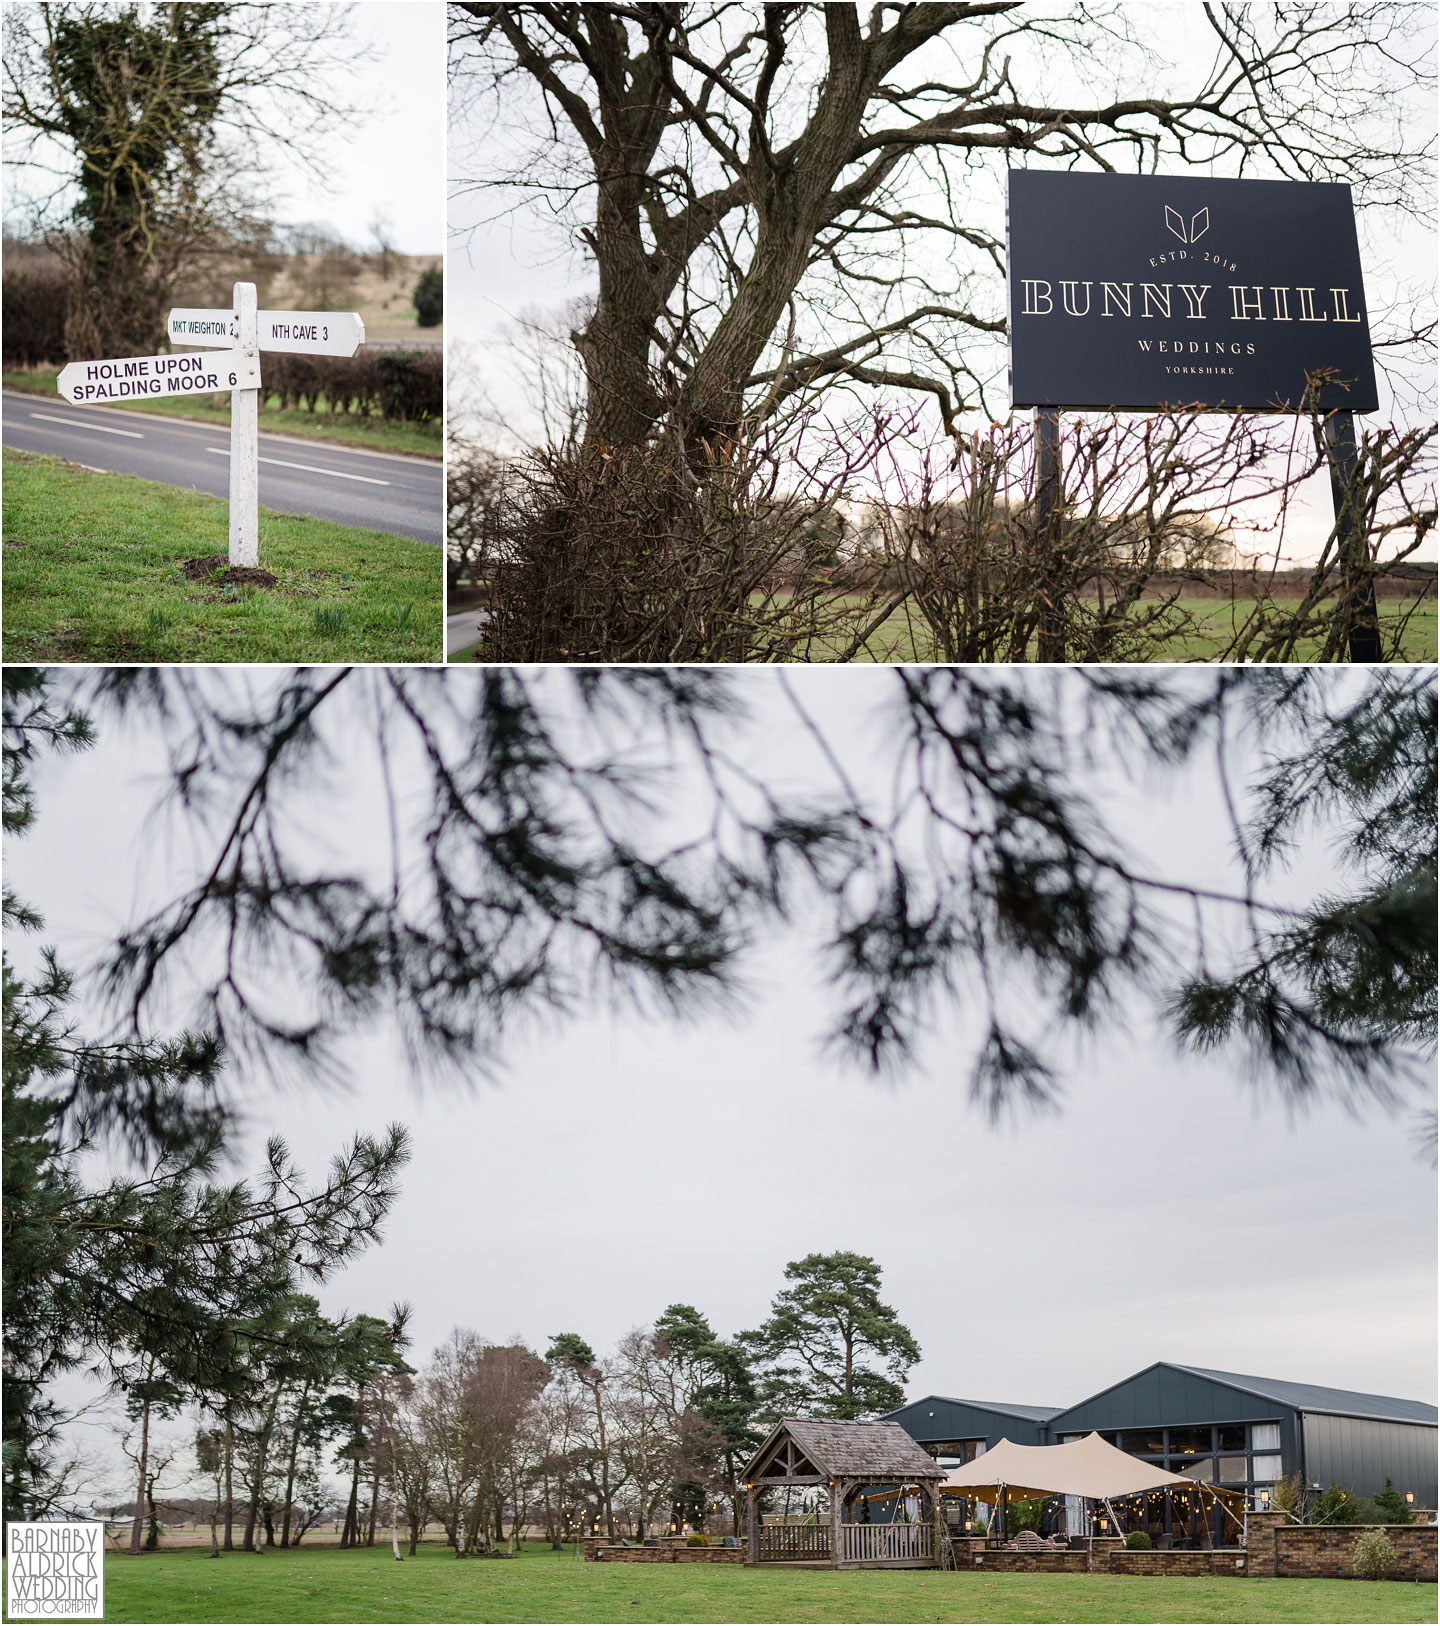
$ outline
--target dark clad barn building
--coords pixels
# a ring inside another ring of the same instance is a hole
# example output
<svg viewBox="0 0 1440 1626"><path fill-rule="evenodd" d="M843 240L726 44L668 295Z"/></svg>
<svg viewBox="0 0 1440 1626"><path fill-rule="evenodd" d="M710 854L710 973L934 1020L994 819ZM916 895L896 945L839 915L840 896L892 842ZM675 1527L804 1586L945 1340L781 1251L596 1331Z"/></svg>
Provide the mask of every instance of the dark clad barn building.
<svg viewBox="0 0 1440 1626"><path fill-rule="evenodd" d="M1154 1365L1067 1408L1013 1405L929 1396L888 1415L934 1455L948 1462L970 1461L1004 1437L1021 1444L1060 1444L1096 1431L1125 1451L1203 1482L1246 1492L1255 1506L1265 1502L1275 1482L1298 1471L1310 1485L1346 1484L1359 1495L1371 1496L1383 1489L1386 1477L1420 1509L1437 1506L1437 1407L1422 1402L1157 1361Z"/></svg>

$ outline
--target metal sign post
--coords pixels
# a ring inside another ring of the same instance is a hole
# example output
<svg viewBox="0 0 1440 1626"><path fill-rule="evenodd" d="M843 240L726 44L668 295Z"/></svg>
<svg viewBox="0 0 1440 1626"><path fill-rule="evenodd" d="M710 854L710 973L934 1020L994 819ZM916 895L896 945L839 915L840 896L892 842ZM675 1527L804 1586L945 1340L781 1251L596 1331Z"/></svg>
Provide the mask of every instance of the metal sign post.
<svg viewBox="0 0 1440 1626"><path fill-rule="evenodd" d="M1065 662L1064 617L1056 583L1051 574L1060 537L1062 481L1059 412L1055 409L1037 409L1035 417L1037 452L1037 483L1039 527L1045 541L1048 579L1041 583L1041 617L1037 641L1037 659L1043 663Z"/></svg>
<svg viewBox="0 0 1440 1626"><path fill-rule="evenodd" d="M1345 184L1174 176L1089 175L1047 170L1012 170L1008 176L1007 223L1011 397L1014 408L1036 407L1037 508L1045 534L1059 544L1059 409L1323 412L1340 547L1341 587L1356 621L1350 633L1351 660L1379 661L1380 641L1362 511L1348 491L1358 462L1353 414L1379 409L1351 187ZM1063 660L1063 614L1051 585L1041 581L1040 660Z"/></svg>
<svg viewBox="0 0 1440 1626"><path fill-rule="evenodd" d="M257 292L254 283L235 283L233 291L239 353L256 361L257 388L232 391L229 499L229 566L258 566L258 377Z"/></svg>

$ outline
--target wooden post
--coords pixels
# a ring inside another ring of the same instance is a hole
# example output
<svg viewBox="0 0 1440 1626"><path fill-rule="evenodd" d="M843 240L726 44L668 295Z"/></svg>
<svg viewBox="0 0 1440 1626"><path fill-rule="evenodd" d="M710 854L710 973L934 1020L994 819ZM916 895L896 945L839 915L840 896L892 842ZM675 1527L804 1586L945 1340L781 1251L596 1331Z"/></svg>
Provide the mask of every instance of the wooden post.
<svg viewBox="0 0 1440 1626"><path fill-rule="evenodd" d="M1065 662L1064 613L1058 590L1058 576L1055 565L1060 539L1060 514L1062 491L1059 413L1057 409L1037 409L1035 420L1037 452L1037 505L1044 560L1039 586L1042 597L1036 659L1043 663L1061 663Z"/></svg>
<svg viewBox="0 0 1440 1626"><path fill-rule="evenodd" d="M759 1535L760 1531L759 1488L752 1484L747 1487L747 1563L758 1563L760 1558L760 1548Z"/></svg>
<svg viewBox="0 0 1440 1626"><path fill-rule="evenodd" d="M1363 530L1358 493L1353 488L1359 461L1354 412L1339 409L1327 415L1324 423L1342 579L1341 591L1353 615L1349 633L1349 659L1356 663L1376 663L1382 660L1373 575L1369 571L1368 547Z"/></svg>
<svg viewBox="0 0 1440 1626"><path fill-rule="evenodd" d="M233 566L258 566L258 413L259 389L232 391L229 499L229 564ZM233 289L234 307L238 321L237 349L252 358L258 358L257 295L255 283L237 282Z"/></svg>
<svg viewBox="0 0 1440 1626"><path fill-rule="evenodd" d="M932 1558L937 1566L941 1565L942 1557L944 1528L941 1496L939 1482L935 1482L930 1489L932 1536Z"/></svg>
<svg viewBox="0 0 1440 1626"><path fill-rule="evenodd" d="M832 1548L832 1567L838 1568L840 1563L842 1511L847 1481L838 1479L830 1486L830 1521Z"/></svg>

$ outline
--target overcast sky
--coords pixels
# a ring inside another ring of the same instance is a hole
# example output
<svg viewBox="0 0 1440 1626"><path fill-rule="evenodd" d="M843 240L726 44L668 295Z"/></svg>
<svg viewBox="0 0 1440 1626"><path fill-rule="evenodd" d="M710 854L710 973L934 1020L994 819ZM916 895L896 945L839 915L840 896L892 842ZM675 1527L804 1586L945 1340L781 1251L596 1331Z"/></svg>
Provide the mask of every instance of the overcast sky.
<svg viewBox="0 0 1440 1626"><path fill-rule="evenodd" d="M540 439L505 338L517 316L556 311L596 288L593 260L562 224L563 209L538 192L512 197L468 183L493 176L515 154L521 117L494 118L494 103L452 93L447 331L458 366L451 373L463 391L468 369L523 441ZM1394 303L1405 286L1428 287L1433 281L1435 235L1411 221L1361 212L1357 221L1368 306L1372 316ZM1137 32L1167 65L1158 83L1145 83L1145 94L1181 93L1202 83L1214 54L1214 40L1197 5L1147 2L1126 8ZM1034 44L1015 41L1018 91L1075 99L1082 106L1113 89L1094 83L1089 66L1057 48L1040 72L1024 67ZM1313 559L1334 521L1328 477L1317 474L1302 486L1287 521L1283 551L1286 562ZM959 189L966 203L967 221L1004 239L1004 154L970 166ZM913 173L908 206L922 213L944 213L944 198ZM947 252L933 243L909 246L912 265L930 268L943 287L947 273L933 256ZM1365 423L1409 420L1380 373L1380 412ZM1274 555L1274 536L1238 537L1242 551ZM997 280L972 303L987 312L1003 303L1003 289ZM944 77L949 47L944 40L929 48L937 76ZM1002 374L988 404L1002 418L1009 404ZM1161 173L1206 173L1205 166L1183 167L1172 153L1162 162ZM975 410L959 417L965 430L984 429L990 415ZM1432 389L1433 358L1415 358L1416 376ZM1133 71L1116 94L1142 94ZM1433 536L1414 557L1434 560L1437 546ZM1417 106L1416 119L1433 126L1433 109ZM1043 168L1048 161L1031 154L1027 161ZM1210 166L1214 174L1232 173L1228 167ZM939 421L924 397L937 434ZM825 341L822 332L801 339ZM972 347L990 342L971 337Z"/></svg>
<svg viewBox="0 0 1440 1626"><path fill-rule="evenodd" d="M425 1354L456 1324L538 1346L567 1329L604 1348L675 1301L696 1304L725 1335L760 1322L790 1260L812 1251L857 1250L881 1262L886 1295L923 1347L908 1391L1040 1404L1067 1404L1160 1359L1432 1400L1436 1391L1436 1181L1409 1145L1410 1121L1325 1107L1298 1118L1252 1088L1235 1057L1181 1057L1142 1011L1074 1058L1064 1113L995 1130L965 1100L964 1017L946 1017L900 1082L883 1087L821 1052L827 1005L797 938L776 938L752 973L745 1015L674 1026L598 1009L516 1043L497 1082L414 1091L387 1031L356 1038L350 1094L278 1094L258 1075L239 1080L252 1125L241 1161L253 1165L266 1135L279 1129L314 1173L345 1136L401 1119L412 1127L416 1151L384 1241L320 1293L328 1309L383 1313L396 1298L413 1302L416 1353ZM76 965L187 869L188 843L145 823L161 764L153 742L109 727L93 752L41 767L38 827L7 850L7 882L43 911L50 940ZM1096 791L1138 862L1166 877L1234 885L1213 769L1203 763L1175 781L1137 784L1115 771L1095 776ZM884 764L889 733L876 669L794 669L788 677L860 775ZM749 749L756 770L797 786L818 769L769 669L737 673L761 719ZM367 763L340 760L337 798L317 797L315 826L343 851L384 835ZM1333 879L1323 840L1304 848L1281 890L1296 896Z"/></svg>
<svg viewBox="0 0 1440 1626"><path fill-rule="evenodd" d="M440 0L362 0L348 7L354 36L370 48L370 58L333 87L339 97L363 108L361 119L330 135L319 148L318 174L276 152L259 190L278 224L327 223L357 250L374 248L370 227L378 216L388 219L394 231L393 248L408 255L443 253L445 208L444 7ZM18 164L6 166L6 222L22 226L27 198L49 189L46 179Z"/></svg>

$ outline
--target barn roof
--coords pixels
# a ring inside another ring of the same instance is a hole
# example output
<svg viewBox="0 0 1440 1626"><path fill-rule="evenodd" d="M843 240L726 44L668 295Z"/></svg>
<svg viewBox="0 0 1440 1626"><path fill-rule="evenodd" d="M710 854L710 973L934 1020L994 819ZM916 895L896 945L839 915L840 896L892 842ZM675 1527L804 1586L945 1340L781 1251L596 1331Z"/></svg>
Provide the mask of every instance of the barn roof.
<svg viewBox="0 0 1440 1626"><path fill-rule="evenodd" d="M945 1472L899 1423L827 1421L786 1418L777 1424L745 1469L745 1477L758 1477L756 1469L788 1436L815 1468L827 1476L885 1481L892 1479L939 1479Z"/></svg>
<svg viewBox="0 0 1440 1626"><path fill-rule="evenodd" d="M1437 1419L1437 1408L1428 1403L1291 1381L1258 1377L1174 1363L1179 1369L1303 1411L1315 1411L1359 1418L1421 1423L1435 1426Z"/></svg>
<svg viewBox="0 0 1440 1626"><path fill-rule="evenodd" d="M928 1398L1007 1416L1013 1416L1042 1424L1065 1409L1057 1406L1040 1406L972 1400L959 1397L936 1395Z"/></svg>

